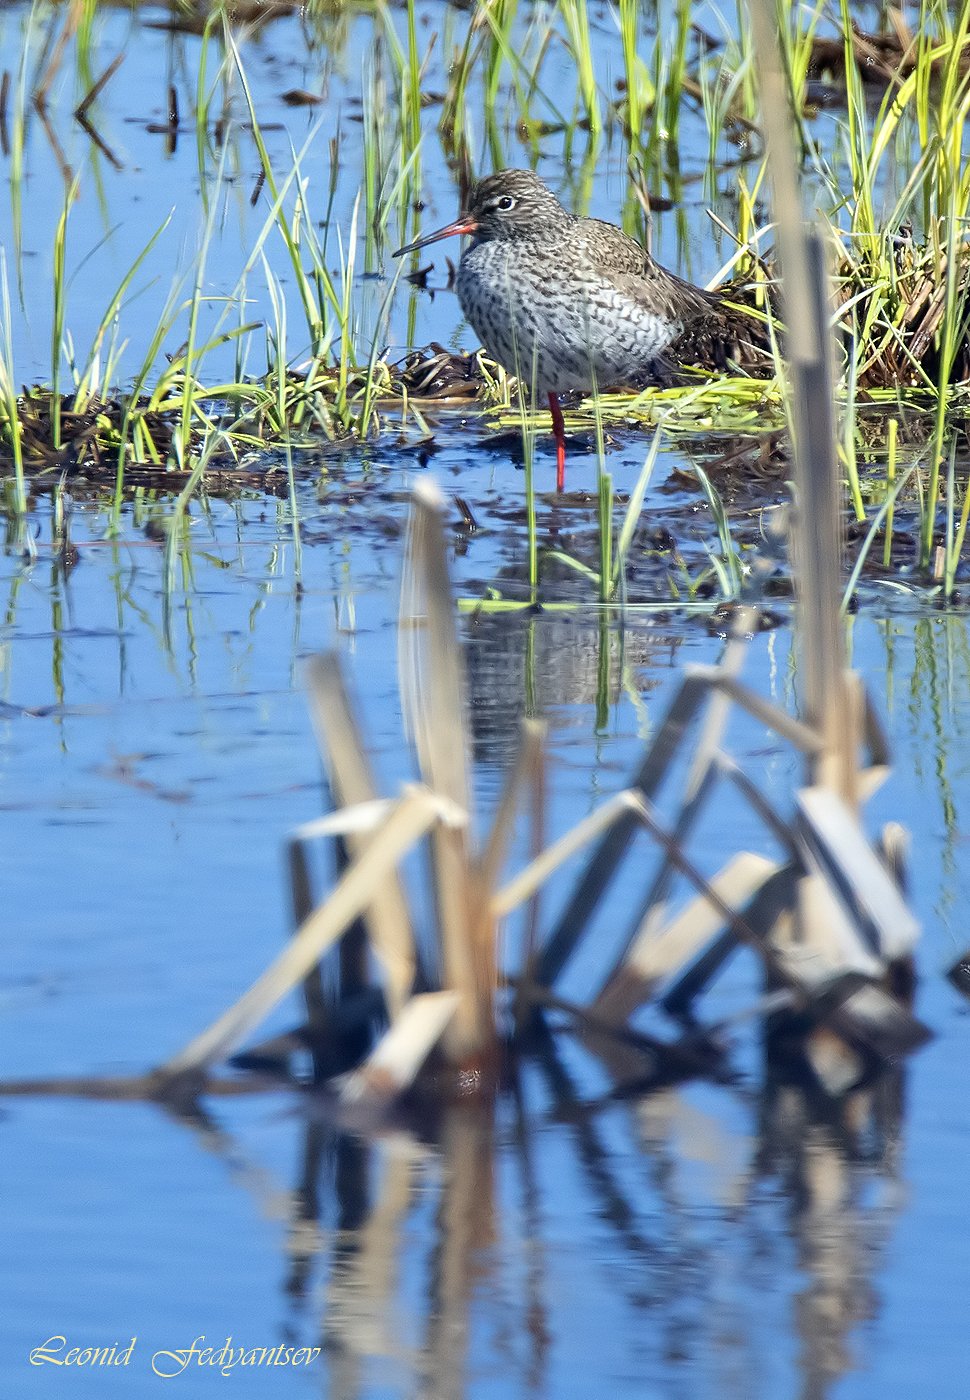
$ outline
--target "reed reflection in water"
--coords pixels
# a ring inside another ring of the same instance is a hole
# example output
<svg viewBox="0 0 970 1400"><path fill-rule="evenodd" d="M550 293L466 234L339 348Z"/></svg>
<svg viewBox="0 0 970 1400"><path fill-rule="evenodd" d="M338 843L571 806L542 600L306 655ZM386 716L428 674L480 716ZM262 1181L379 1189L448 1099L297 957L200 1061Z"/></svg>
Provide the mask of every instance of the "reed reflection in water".
<svg viewBox="0 0 970 1400"><path fill-rule="evenodd" d="M897 1070L834 1106L793 1080L769 1075L760 1089L673 1087L627 1099L579 1091L590 1069L545 1038L494 1106L468 1099L437 1110L422 1123L365 1135L336 1125L313 1103L306 1114L300 1175L292 1196L285 1284L295 1334L325 1348L328 1395L350 1400L376 1395L585 1394L608 1382L619 1395L661 1385L665 1394L741 1396L781 1393L821 1396L862 1363L856 1329L878 1313L877 1275L901 1194L897 1174L903 1120L903 1075Z"/></svg>

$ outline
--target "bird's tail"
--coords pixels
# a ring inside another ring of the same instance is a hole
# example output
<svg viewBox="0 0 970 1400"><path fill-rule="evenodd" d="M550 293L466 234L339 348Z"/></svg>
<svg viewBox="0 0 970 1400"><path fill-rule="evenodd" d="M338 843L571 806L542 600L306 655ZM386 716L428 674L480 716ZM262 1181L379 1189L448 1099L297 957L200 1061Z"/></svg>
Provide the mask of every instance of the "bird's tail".
<svg viewBox="0 0 970 1400"><path fill-rule="evenodd" d="M771 330L767 318L770 314L745 306L745 293L739 288L730 288L710 294L704 311L689 322L682 333L668 348L669 357L680 364L724 372L740 369L752 375L771 374L774 364Z"/></svg>

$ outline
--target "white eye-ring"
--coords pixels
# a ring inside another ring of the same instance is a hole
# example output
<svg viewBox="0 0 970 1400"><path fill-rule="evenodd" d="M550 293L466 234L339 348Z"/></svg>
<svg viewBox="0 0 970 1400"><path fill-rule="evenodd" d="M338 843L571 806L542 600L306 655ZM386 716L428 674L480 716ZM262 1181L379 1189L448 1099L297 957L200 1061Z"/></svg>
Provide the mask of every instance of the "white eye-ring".
<svg viewBox="0 0 970 1400"><path fill-rule="evenodd" d="M509 211L515 207L516 201L513 197L506 195L497 199L495 207L499 210L504 211Z"/></svg>

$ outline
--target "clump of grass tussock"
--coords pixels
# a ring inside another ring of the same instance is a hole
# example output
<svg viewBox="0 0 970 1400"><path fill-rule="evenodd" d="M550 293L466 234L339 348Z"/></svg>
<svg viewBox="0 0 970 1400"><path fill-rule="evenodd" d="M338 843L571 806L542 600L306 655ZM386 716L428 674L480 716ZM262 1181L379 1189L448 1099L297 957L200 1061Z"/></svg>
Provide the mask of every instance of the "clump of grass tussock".
<svg viewBox="0 0 970 1400"><path fill-rule="evenodd" d="M845 329L843 378L851 413L860 393L889 387L912 403L921 394L933 420L933 436L925 469L915 474L921 517L918 565L943 579L949 596L966 532L968 501L966 470L957 466L955 434L965 412L970 371L970 179L964 159L970 100L970 6L951 8L937 0L923 0L912 18L904 50L875 112L868 101L856 55L858 46L848 0L841 0L839 12L845 56L846 99L839 158L825 160L814 149L810 169L831 200L830 226L837 253L839 284L837 321ZM864 515L859 481L851 451L847 456L848 478L858 518Z"/></svg>
<svg viewBox="0 0 970 1400"><path fill-rule="evenodd" d="M817 1L811 5L777 6L783 57L803 154L802 172L812 216L829 234L846 358L842 368L854 391L897 386L938 391L970 376L967 300L970 289L970 182L964 157L970 101L970 7L923 0L910 12L888 10L885 33L865 34L857 26L849 0L840 0L834 12ZM703 113L711 135L711 166L719 139L733 127L753 132L756 150L760 118L756 67L741 6L733 24L724 21L724 43L701 56L695 71L704 99ZM744 245L752 211L747 189L759 190L764 165L739 177L739 274L756 268ZM819 117L819 80L828 74L838 82L825 92L829 114ZM760 268L771 282L771 257L766 255Z"/></svg>
<svg viewBox="0 0 970 1400"><path fill-rule="evenodd" d="M940 393L970 375L970 344L967 299L970 288L970 247L966 235L970 213L970 184L963 157L970 100L970 9L959 7L956 24L944 6L924 0L919 17L919 39L908 50L904 76L895 76L873 116L858 68L848 67L841 167L815 156L815 168L833 200L832 225L838 248L840 319L855 340L853 374L863 388L902 384L935 389ZM846 53L854 53L855 38L846 0L841 0Z"/></svg>
<svg viewBox="0 0 970 1400"><path fill-rule="evenodd" d="M782 391L776 379L758 379L727 374L712 377L700 371L693 374L685 370L683 383L673 387L652 387L638 391L607 391L563 404L563 417L569 432L594 432L598 423L613 427L647 428L662 425L669 436L694 436L699 433L730 434L777 431L785 422ZM520 423L520 414L509 401L498 402L489 417L499 427L507 429ZM530 424L541 429L549 420L541 409L530 417Z"/></svg>

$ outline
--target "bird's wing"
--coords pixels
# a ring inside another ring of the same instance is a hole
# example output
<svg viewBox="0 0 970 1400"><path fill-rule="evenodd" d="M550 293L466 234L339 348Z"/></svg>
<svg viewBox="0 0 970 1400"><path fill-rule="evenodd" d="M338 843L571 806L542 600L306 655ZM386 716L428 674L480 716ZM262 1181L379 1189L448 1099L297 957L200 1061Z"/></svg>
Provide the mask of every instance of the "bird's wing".
<svg viewBox="0 0 970 1400"><path fill-rule="evenodd" d="M686 325L700 317L707 317L718 304L718 298L664 268L638 243L613 224L594 219L577 220L579 236L578 242L588 264L600 275L615 286L634 302L657 314Z"/></svg>
<svg viewBox="0 0 970 1400"><path fill-rule="evenodd" d="M725 304L724 293L707 291L676 276L649 259L643 271L637 274L623 273L610 276L610 283L622 294L649 311L666 318L678 328L666 353L675 362L724 371L739 365L753 372L770 364L770 341L763 323L740 308Z"/></svg>
<svg viewBox="0 0 970 1400"><path fill-rule="evenodd" d="M625 272L610 275L609 279L622 293L658 316L686 326L699 319L708 318L716 313L718 302L714 295L677 277L649 258L636 273Z"/></svg>
<svg viewBox="0 0 970 1400"><path fill-rule="evenodd" d="M591 265L604 275L611 276L617 273L627 273L635 276L643 273L646 265L652 261L642 246L615 225L596 219L578 219L580 242Z"/></svg>

